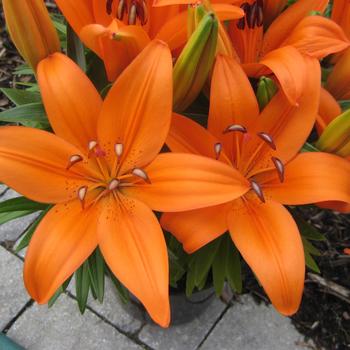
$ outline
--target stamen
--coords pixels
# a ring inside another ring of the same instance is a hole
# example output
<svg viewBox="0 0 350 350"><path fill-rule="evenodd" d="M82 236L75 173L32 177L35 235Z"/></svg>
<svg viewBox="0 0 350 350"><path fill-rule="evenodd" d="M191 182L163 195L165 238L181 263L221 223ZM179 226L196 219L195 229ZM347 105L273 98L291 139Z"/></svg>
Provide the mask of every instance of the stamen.
<svg viewBox="0 0 350 350"><path fill-rule="evenodd" d="M106 3L106 11L108 15L111 15L112 11L112 8L113 0L107 0Z"/></svg>
<svg viewBox="0 0 350 350"><path fill-rule="evenodd" d="M222 144L220 143L215 143L214 148L214 149L216 156L216 160L218 160L220 156L222 149Z"/></svg>
<svg viewBox="0 0 350 350"><path fill-rule="evenodd" d="M91 153L94 152L94 155L97 157L104 157L106 154L99 146L97 141L93 140L89 142L88 145L89 157Z"/></svg>
<svg viewBox="0 0 350 350"><path fill-rule="evenodd" d="M130 7L130 10L128 18L128 24L130 25L134 25L136 24L137 10L135 2L133 2Z"/></svg>
<svg viewBox="0 0 350 350"><path fill-rule="evenodd" d="M284 181L285 168L284 165L281 160L275 157L272 157L271 159L273 162L276 169L281 183Z"/></svg>
<svg viewBox="0 0 350 350"><path fill-rule="evenodd" d="M117 13L117 17L119 20L123 20L124 16L124 14L128 12L128 9L127 4L125 0L120 0L118 6Z"/></svg>
<svg viewBox="0 0 350 350"><path fill-rule="evenodd" d="M276 150L276 146L273 140L272 136L264 132L260 132L256 135L259 137L266 143L274 150Z"/></svg>
<svg viewBox="0 0 350 350"><path fill-rule="evenodd" d="M83 157L79 155L73 155L69 158L69 162L66 168L66 170L68 170L74 165L77 163L82 161L83 159Z"/></svg>
<svg viewBox="0 0 350 350"><path fill-rule="evenodd" d="M88 143L88 150L91 151L95 149L98 143L96 142L98 141L93 141L95 140L91 141Z"/></svg>
<svg viewBox="0 0 350 350"><path fill-rule="evenodd" d="M116 155L117 155L118 159L119 160L123 153L123 151L124 147L122 143L118 143L114 145L116 146L114 147Z"/></svg>
<svg viewBox="0 0 350 350"><path fill-rule="evenodd" d="M244 17L239 19L236 24L238 29L242 30L246 29L245 28L246 23L249 29L253 29L257 27L261 27L263 24L263 0L258 0L250 4L248 2L244 2L240 7L244 11L245 15Z"/></svg>
<svg viewBox="0 0 350 350"><path fill-rule="evenodd" d="M146 182L150 184L151 184L151 182L146 172L142 169L138 168L134 168L132 172L133 175L142 179Z"/></svg>
<svg viewBox="0 0 350 350"><path fill-rule="evenodd" d="M116 179L114 179L109 183L108 188L111 192L112 191L116 189L117 187L118 189L118 187L120 183L121 182Z"/></svg>
<svg viewBox="0 0 350 350"><path fill-rule="evenodd" d="M77 193L78 199L80 200L83 210L85 206L85 199L88 189L88 187L87 186L83 186L79 188Z"/></svg>
<svg viewBox="0 0 350 350"><path fill-rule="evenodd" d="M239 124L233 124L229 126L222 132L225 134L229 132L235 132L235 131L243 133L247 133L247 129L243 126Z"/></svg>
<svg viewBox="0 0 350 350"><path fill-rule="evenodd" d="M265 203L265 200L264 195L262 191L261 187L258 183L253 180L250 181L252 189L256 194L260 200L264 203Z"/></svg>

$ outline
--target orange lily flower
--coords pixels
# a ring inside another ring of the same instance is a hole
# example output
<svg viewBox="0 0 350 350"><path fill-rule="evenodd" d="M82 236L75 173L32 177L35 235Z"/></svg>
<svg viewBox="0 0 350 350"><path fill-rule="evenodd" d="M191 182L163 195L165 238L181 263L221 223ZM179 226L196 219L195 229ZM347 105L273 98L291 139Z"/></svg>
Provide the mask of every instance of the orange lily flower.
<svg viewBox="0 0 350 350"><path fill-rule="evenodd" d="M336 23L322 16L313 16L309 15L313 10L323 12L327 6L328 0L299 0L284 11L275 19L264 34L263 27L264 21L262 0L250 0L246 2L241 1L241 7L245 12L245 18L230 23L229 30L233 45L247 74L252 77L257 77L273 73L276 77L290 102L295 104L302 90L301 82L303 77L307 72L300 54L305 54L320 59L332 53L341 51L349 47L349 42L342 30Z"/></svg>
<svg viewBox="0 0 350 350"><path fill-rule="evenodd" d="M311 203L332 199L339 200L350 203L350 164L342 158L324 153L305 153L297 154L311 131L316 118L319 102L319 93L320 69L317 60L305 57L308 73L305 77L303 93L298 101L299 107L290 105L282 91L278 92L260 114L256 97L247 77L238 63L230 57L218 56L212 79L208 131L188 118L178 115L174 115L167 143L171 150L205 155L214 158L239 170L251 184L251 190L230 203L203 209L180 213L164 213L160 222L164 228L174 234L188 253L192 253L229 230L232 239L245 260L254 272L274 305L282 314L289 315L295 313L300 303L303 288L305 268L303 246L297 226L292 217L282 204L290 205Z"/></svg>
<svg viewBox="0 0 350 350"><path fill-rule="evenodd" d="M162 230L152 210L165 211L189 210L214 205L231 200L247 191L250 185L237 171L222 163L196 155L168 153L157 155L162 147L167 135L171 119L172 97L172 61L169 49L163 42L156 41L150 43L117 80L104 101L82 71L64 55L57 53L42 61L38 67L38 79L47 113L55 134L31 128L10 126L0 128L0 180L20 193L35 201L55 204L39 225L30 243L24 264L24 279L26 287L33 299L40 303L46 303L59 287L90 255L98 245L111 271L141 301L155 322L164 327L168 326L170 317L168 293L168 263L167 250Z"/></svg>

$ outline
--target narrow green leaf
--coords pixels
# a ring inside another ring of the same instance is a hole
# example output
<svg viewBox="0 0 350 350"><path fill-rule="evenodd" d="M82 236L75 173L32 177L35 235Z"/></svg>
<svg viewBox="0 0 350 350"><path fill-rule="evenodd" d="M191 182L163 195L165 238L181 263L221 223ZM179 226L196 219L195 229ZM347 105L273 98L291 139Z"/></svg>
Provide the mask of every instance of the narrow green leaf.
<svg viewBox="0 0 350 350"><path fill-rule="evenodd" d="M242 291L242 281L241 264L239 252L233 243L230 237L227 234L226 238L228 242L227 246L228 252L228 256L226 268L226 273L228 282L233 290L237 292L237 293L241 293Z"/></svg>
<svg viewBox="0 0 350 350"><path fill-rule="evenodd" d="M26 216L33 213L33 211L30 211L27 210L23 211L14 211L10 212L0 213L0 225L1 225L12 220L25 216Z"/></svg>
<svg viewBox="0 0 350 350"><path fill-rule="evenodd" d="M224 287L225 279L226 275L227 255L226 243L226 239L222 239L220 243L220 246L215 256L212 267L213 283L215 292L217 296L220 296Z"/></svg>
<svg viewBox="0 0 350 350"><path fill-rule="evenodd" d="M6 122L17 123L27 126L35 127L44 129L49 127L49 122L46 116L43 104L41 103L29 103L31 104L22 105L9 110L6 110L0 113L0 121Z"/></svg>
<svg viewBox="0 0 350 350"><path fill-rule="evenodd" d="M121 300L124 304L127 304L130 300L130 296L128 291L114 275L110 270L107 270L112 282L116 289Z"/></svg>
<svg viewBox="0 0 350 350"><path fill-rule="evenodd" d="M17 75L34 75L34 73L33 69L28 66L29 65L23 64L15 69L14 74Z"/></svg>
<svg viewBox="0 0 350 350"><path fill-rule="evenodd" d="M320 152L320 150L313 145L307 142L303 145L303 146L301 150L301 152Z"/></svg>
<svg viewBox="0 0 350 350"><path fill-rule="evenodd" d="M88 269L88 261L85 261L81 267L75 272L76 296L78 303L79 309L82 314L84 313L86 308L88 297L90 285L90 281Z"/></svg>
<svg viewBox="0 0 350 350"><path fill-rule="evenodd" d="M321 255L320 251L309 242L306 238L302 237L303 247L304 245L304 250L313 255L319 256Z"/></svg>
<svg viewBox="0 0 350 350"><path fill-rule="evenodd" d="M105 265L104 260L98 247L88 260L88 268L90 279L91 285L91 289L94 295L102 304L104 296L105 278Z"/></svg>
<svg viewBox="0 0 350 350"><path fill-rule="evenodd" d="M51 308L55 303L61 294L65 292L72 278L72 276L70 276L58 289L55 293L50 299L48 302L48 307Z"/></svg>
<svg viewBox="0 0 350 350"><path fill-rule="evenodd" d="M320 270L317 264L311 255L311 254L306 251L305 252L305 260L306 266L316 273L320 273Z"/></svg>
<svg viewBox="0 0 350 350"><path fill-rule="evenodd" d="M0 203L0 213L20 211L31 211L33 212L46 209L48 206L48 204L38 203L24 197L18 197L10 199L9 199Z"/></svg>
<svg viewBox="0 0 350 350"><path fill-rule="evenodd" d="M41 97L39 92L35 92L22 89L10 88L0 88L0 91L15 104L18 106L33 103L40 103L41 101Z"/></svg>
<svg viewBox="0 0 350 350"><path fill-rule="evenodd" d="M67 53L70 58L79 65L80 68L85 72L86 72L86 62L84 48L83 44L79 38L70 26L67 23Z"/></svg>
<svg viewBox="0 0 350 350"><path fill-rule="evenodd" d="M337 102L340 104L342 111L345 111L350 108L350 99L348 100L342 100Z"/></svg>
<svg viewBox="0 0 350 350"><path fill-rule="evenodd" d="M325 240L325 236L318 231L317 229L302 218L297 213L293 212L293 216L298 226L300 232L303 237L310 240L319 241L323 241Z"/></svg>
<svg viewBox="0 0 350 350"><path fill-rule="evenodd" d="M187 272L186 279L186 296L189 297L191 296L195 287L195 282L196 276L193 268L189 268Z"/></svg>

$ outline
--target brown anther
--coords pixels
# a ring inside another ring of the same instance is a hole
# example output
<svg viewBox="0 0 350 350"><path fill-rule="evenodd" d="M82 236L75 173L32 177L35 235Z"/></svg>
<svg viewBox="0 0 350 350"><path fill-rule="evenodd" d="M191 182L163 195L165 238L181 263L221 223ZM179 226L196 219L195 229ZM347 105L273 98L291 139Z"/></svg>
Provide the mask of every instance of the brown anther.
<svg viewBox="0 0 350 350"><path fill-rule="evenodd" d="M218 160L220 156L222 149L222 144L220 143L215 143L214 148L215 153L216 157L216 160Z"/></svg>
<svg viewBox="0 0 350 350"><path fill-rule="evenodd" d="M131 25L135 25L136 23L137 14L137 10L136 3L134 2L132 2L129 13L128 18L128 24Z"/></svg>
<svg viewBox="0 0 350 350"><path fill-rule="evenodd" d="M143 169L139 168L134 168L132 172L133 175L142 179L146 182L150 184L151 184L151 182L147 174Z"/></svg>
<svg viewBox="0 0 350 350"><path fill-rule="evenodd" d="M89 156L90 156L92 152L96 157L104 157L106 154L99 146L97 141L93 140L89 142L88 145Z"/></svg>
<svg viewBox="0 0 350 350"><path fill-rule="evenodd" d="M75 154L77 155L73 155L69 158L69 162L66 168L66 170L68 170L74 165L79 162L83 161L83 157L79 155Z"/></svg>
<svg viewBox="0 0 350 350"><path fill-rule="evenodd" d="M91 151L95 149L98 144L97 141L93 140L89 142L88 145L88 150Z"/></svg>
<svg viewBox="0 0 350 350"><path fill-rule="evenodd" d="M113 0L107 0L106 3L106 11L108 15L111 15L112 11Z"/></svg>
<svg viewBox="0 0 350 350"><path fill-rule="evenodd" d="M111 180L111 181L108 186L108 190L111 191L115 190L117 187L118 189L118 187L120 183L120 181L116 179L115 179Z"/></svg>
<svg viewBox="0 0 350 350"><path fill-rule="evenodd" d="M116 156L118 157L118 161L120 159L123 153L123 151L124 147L122 143L118 143L116 144L115 144L114 148Z"/></svg>
<svg viewBox="0 0 350 350"><path fill-rule="evenodd" d="M250 181L252 190L253 190L261 201L261 202L265 203L265 200L264 195L262 191L261 187L258 183L253 180Z"/></svg>
<svg viewBox="0 0 350 350"><path fill-rule="evenodd" d="M266 143L274 150L276 150L276 146L273 140L272 136L264 132L260 132L256 135L260 138Z"/></svg>
<svg viewBox="0 0 350 350"><path fill-rule="evenodd" d="M123 20L124 16L124 14L128 12L127 2L124 0L120 0L118 6L117 13L117 17L119 20Z"/></svg>
<svg viewBox="0 0 350 350"><path fill-rule="evenodd" d="M272 157L271 159L274 164L274 165L276 169L281 183L284 181L285 168L284 165L280 159L275 157Z"/></svg>
<svg viewBox="0 0 350 350"><path fill-rule="evenodd" d="M83 210L85 206L85 199L88 189L88 187L87 186L83 186L78 189L77 196L81 203Z"/></svg>
<svg viewBox="0 0 350 350"><path fill-rule="evenodd" d="M247 133L247 129L243 126L239 124L233 124L229 126L222 132L225 134L231 132L236 132Z"/></svg>

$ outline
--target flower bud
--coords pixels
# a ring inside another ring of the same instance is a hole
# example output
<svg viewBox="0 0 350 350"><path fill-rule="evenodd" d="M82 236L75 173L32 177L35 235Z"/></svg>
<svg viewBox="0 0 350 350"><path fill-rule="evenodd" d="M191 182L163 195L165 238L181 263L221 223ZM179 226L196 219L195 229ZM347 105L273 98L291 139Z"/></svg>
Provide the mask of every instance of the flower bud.
<svg viewBox="0 0 350 350"><path fill-rule="evenodd" d="M43 0L2 0L8 30L13 41L19 52L28 64L34 69L40 61L49 55L60 50L60 45L57 33L52 23Z"/></svg>
<svg viewBox="0 0 350 350"><path fill-rule="evenodd" d="M262 76L264 77L261 77L258 84L257 93L257 99L261 110L265 107L276 93L277 92L277 88L273 80L269 78Z"/></svg>
<svg viewBox="0 0 350 350"><path fill-rule="evenodd" d="M182 111L188 107L195 99L203 88L213 64L215 57L218 33L218 20L212 12L204 14L202 5L196 7L194 20L190 25L194 30L187 43L180 55L175 65L173 74L174 80L174 109L177 111Z"/></svg>
<svg viewBox="0 0 350 350"><path fill-rule="evenodd" d="M345 157L350 156L350 109L339 116L332 121L325 129L316 144L316 147L322 151L336 154L340 156Z"/></svg>

